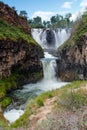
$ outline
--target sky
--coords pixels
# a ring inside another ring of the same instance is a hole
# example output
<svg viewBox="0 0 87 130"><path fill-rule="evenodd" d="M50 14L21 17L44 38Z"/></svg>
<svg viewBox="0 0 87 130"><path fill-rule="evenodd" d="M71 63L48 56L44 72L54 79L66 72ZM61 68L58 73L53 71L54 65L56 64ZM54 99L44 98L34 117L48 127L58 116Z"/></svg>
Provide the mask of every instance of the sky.
<svg viewBox="0 0 87 130"><path fill-rule="evenodd" d="M75 20L77 16L81 13L83 13L84 10L87 6L87 0L0 0L1 1L2 1L6 4L7 4L11 7L13 7L13 5L16 9L18 13L22 10L24 10L28 13L28 17L29 19L33 18L37 16L39 16L43 19L41 20L50 20L50 17L55 15L58 14L63 15L63 16L68 13L71 13L72 14L72 18L70 19Z"/></svg>

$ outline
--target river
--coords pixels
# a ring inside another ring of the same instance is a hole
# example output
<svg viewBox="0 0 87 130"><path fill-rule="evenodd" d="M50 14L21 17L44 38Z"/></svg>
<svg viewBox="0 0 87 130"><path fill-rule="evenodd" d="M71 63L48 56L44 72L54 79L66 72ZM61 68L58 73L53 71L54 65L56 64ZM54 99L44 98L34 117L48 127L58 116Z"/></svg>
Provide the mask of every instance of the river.
<svg viewBox="0 0 87 130"><path fill-rule="evenodd" d="M27 100L29 103L29 100L39 95L44 92L56 89L62 87L68 83L63 82L56 78L55 67L56 69L56 59L58 59L47 52L44 52L44 57L41 61L43 65L43 69L44 77L42 80L37 82L38 83L28 84L23 86L23 89L14 91L11 95L13 96L11 97L14 97L13 103L9 106L7 108L4 113L5 118L11 123L17 120L24 112L25 107L27 103ZM54 48L53 42L50 46L50 47L46 45L47 44L46 37L45 31L43 34L43 35L45 35L45 36L39 36L42 35L43 31L39 30L35 30L35 33L34 30L32 31L33 37L36 41L38 36L39 41L38 41L41 46L43 47L44 42L43 41L45 40L41 39L41 37L45 38L46 43L45 44L46 46L43 48L47 48L49 51L49 48ZM58 38L57 37L57 33L58 35L58 37L60 33L61 33L60 37L61 37L61 35L65 35L65 40L64 37L60 38L59 39L63 42L67 39L68 39L70 35L68 31L68 33L64 30L62 30L62 32L58 33L59 32L53 30L55 37L54 36L56 43L54 44L57 44L55 47L59 46L57 42ZM36 36L35 34L36 32ZM40 34L39 34L37 33L40 33Z"/></svg>

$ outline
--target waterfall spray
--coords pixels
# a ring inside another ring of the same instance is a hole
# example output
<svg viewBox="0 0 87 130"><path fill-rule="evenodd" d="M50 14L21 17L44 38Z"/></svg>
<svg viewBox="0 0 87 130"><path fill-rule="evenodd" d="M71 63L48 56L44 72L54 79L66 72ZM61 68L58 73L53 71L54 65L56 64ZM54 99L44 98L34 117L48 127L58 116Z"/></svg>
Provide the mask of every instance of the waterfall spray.
<svg viewBox="0 0 87 130"><path fill-rule="evenodd" d="M62 29L56 28L58 29L32 29L31 32L32 36L42 47L42 48L46 49L55 48L55 49L65 42L70 36L71 34L71 29L70 28L68 29Z"/></svg>

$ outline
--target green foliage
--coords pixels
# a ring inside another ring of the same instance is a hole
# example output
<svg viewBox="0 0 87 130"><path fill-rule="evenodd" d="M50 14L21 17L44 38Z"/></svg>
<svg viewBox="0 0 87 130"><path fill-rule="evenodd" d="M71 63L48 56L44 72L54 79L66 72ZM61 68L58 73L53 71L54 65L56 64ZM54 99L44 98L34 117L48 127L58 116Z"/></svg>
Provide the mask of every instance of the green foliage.
<svg viewBox="0 0 87 130"><path fill-rule="evenodd" d="M29 125L29 121L28 123L29 117L32 113L33 115L33 110L32 110L35 106L35 99L34 101L33 99L29 101L29 104L27 104L26 109L23 115L17 120L13 123L11 124L10 128L16 128L20 126L21 127L23 127Z"/></svg>
<svg viewBox="0 0 87 130"><path fill-rule="evenodd" d="M41 48L39 44L38 46L38 43L31 37L20 29L10 25L9 24L5 22L0 18L0 39L9 39L13 41L17 41L16 42L20 39L22 39L28 42L28 44L34 44L40 48Z"/></svg>
<svg viewBox="0 0 87 130"><path fill-rule="evenodd" d="M2 84L0 84L0 101L4 96L5 98L6 92L6 91L4 83Z"/></svg>
<svg viewBox="0 0 87 130"><path fill-rule="evenodd" d="M64 48L71 48L75 45L77 44L81 44L81 39L83 34L87 32L87 12L86 12L82 15L83 16L78 19L77 20L74 24L72 28L72 34L70 38L62 45L58 48L58 51L60 51Z"/></svg>
<svg viewBox="0 0 87 130"><path fill-rule="evenodd" d="M41 98L37 98L36 103L37 101L37 104L39 107L44 106L43 100Z"/></svg>
<svg viewBox="0 0 87 130"><path fill-rule="evenodd" d="M3 108L7 107L11 102L11 99L8 97L6 97L7 93L11 91L11 90L15 90L17 87L17 81L18 75L14 74L15 75L11 75L10 77L2 79L1 81L0 79L0 103Z"/></svg>
<svg viewBox="0 0 87 130"><path fill-rule="evenodd" d="M73 109L71 108L76 108L77 109L81 107L82 106L87 105L87 102L86 95L83 95L85 94L80 91L76 91L76 92L73 90L70 91L72 92L67 92L69 91L64 92L61 96L61 104L67 107Z"/></svg>
<svg viewBox="0 0 87 130"><path fill-rule="evenodd" d="M70 97L70 100L72 96L73 97L71 101L73 101L73 105L77 107L76 108L80 107L80 105L84 105L86 104L86 100L85 100L86 98L84 94L85 93L80 93L80 91L77 93L75 93L71 94L71 91L73 89L79 89L83 84L83 86L87 84L87 81L77 81L70 83L63 87L62 88L51 91L50 91L43 93L34 99L33 99L30 101L29 102L26 107L26 109L24 113L15 123L11 124L11 128L19 127L24 126L22 127L29 125L29 118L33 113L33 116L36 112L38 108L39 107L43 106L46 99L50 98L55 96L58 97L57 103L60 104L59 98L63 101L68 98L69 99ZM64 107L66 107L66 105L67 104L62 104L65 105ZM69 91L70 93L68 93ZM61 108L61 105L60 106Z"/></svg>
<svg viewBox="0 0 87 130"><path fill-rule="evenodd" d="M87 81L75 81L70 84L67 84L66 86L61 89L60 90L61 95L60 96L60 101L59 99L58 104L60 104L66 107L71 109L74 108L78 109L79 108L82 106L87 105L87 101L86 96L87 96L86 91L84 91L81 89L83 85L83 88L85 84L86 86L87 82Z"/></svg>
<svg viewBox="0 0 87 130"><path fill-rule="evenodd" d="M43 28L45 26L43 26L41 17L38 16L32 19L28 20L29 24L29 26L31 26L33 28Z"/></svg>
<svg viewBox="0 0 87 130"><path fill-rule="evenodd" d="M9 97L5 97L0 103L3 109L4 108L6 108L9 104L10 106L11 100Z"/></svg>
<svg viewBox="0 0 87 130"><path fill-rule="evenodd" d="M32 28L61 28L72 27L73 21L70 21L71 13L69 13L65 15L67 16L63 17L63 16L58 14L54 16L53 15L50 19L50 21L43 21L42 23L41 17L38 16L32 19L28 20L29 24Z"/></svg>
<svg viewBox="0 0 87 130"><path fill-rule="evenodd" d="M24 10L20 11L20 14L19 15L27 18L27 12Z"/></svg>

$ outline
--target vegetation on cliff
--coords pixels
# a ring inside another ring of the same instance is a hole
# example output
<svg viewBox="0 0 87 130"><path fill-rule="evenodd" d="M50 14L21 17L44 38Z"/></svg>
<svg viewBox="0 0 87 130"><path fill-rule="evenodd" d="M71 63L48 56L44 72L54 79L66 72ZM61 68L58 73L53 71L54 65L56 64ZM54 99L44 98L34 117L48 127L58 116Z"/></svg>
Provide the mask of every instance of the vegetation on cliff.
<svg viewBox="0 0 87 130"><path fill-rule="evenodd" d="M3 41L2 44L7 41L8 41L8 43L16 42L15 43L17 44L22 38L23 40L21 41L26 41L25 45L26 44L27 44L27 48L30 46L28 45L32 45L33 48L33 45L37 47L39 51L38 52L37 51L38 55L40 50L42 53L42 48L40 47L36 41L27 34L20 29L9 24L7 22L0 18L0 40ZM17 71L17 70L19 71L17 66L16 70L13 70L16 72L11 72L14 73L15 76L13 76L13 74L10 77L2 79L0 81L0 105L1 103L2 107L6 107L11 101L7 96L6 98L6 93L17 88L17 84L21 85L20 84L19 82L18 84L19 80L18 82L17 78L21 78L21 73L19 77ZM41 76L42 78L40 71L39 72L35 73L37 72L34 72L32 77L35 77L34 80L35 78L36 80L36 76L38 80ZM23 76L26 80L25 76L22 75L22 78ZM36 53L32 51L31 51L31 53ZM10 49L10 44L8 45L9 47ZM7 50L10 51L12 50ZM35 54L30 54L33 55Z"/></svg>
<svg viewBox="0 0 87 130"><path fill-rule="evenodd" d="M64 81L67 81L80 80L78 79L82 80L86 80L87 78L87 10L75 23L72 29L72 33L69 39L63 44L58 48L57 53L57 54L59 58L57 61L57 74L60 79Z"/></svg>
<svg viewBox="0 0 87 130"><path fill-rule="evenodd" d="M30 27L28 25L27 19L18 15L15 10L14 10L7 5L6 5L2 2L0 2L0 42L0 104L2 108L6 108L11 102L11 100L8 96L7 93L11 92L11 91L16 89L25 83L31 82L35 82L41 78L43 77L42 66L40 61L40 57L43 57L43 51L39 44L29 35L30 31ZM8 16L7 16L5 12L8 12Z"/></svg>
<svg viewBox="0 0 87 130"><path fill-rule="evenodd" d="M34 44L40 48L41 48L37 42L32 38L30 38L32 37L24 32L22 32L24 31L16 27L12 26L2 19L0 17L0 39L7 40L5 39L9 40L7 39L14 41L19 41L17 40L22 39L26 41L31 44Z"/></svg>
<svg viewBox="0 0 87 130"><path fill-rule="evenodd" d="M17 78L20 76L16 75L11 75L10 77L6 78L0 79L0 103L2 108L6 108L11 102L10 96L9 98L7 94L7 93L11 92L13 90L17 89Z"/></svg>
<svg viewBox="0 0 87 130"><path fill-rule="evenodd" d="M60 50L61 51L65 46L65 48L70 47L70 48L77 44L78 46L81 42L81 39L84 33L87 32L87 11L85 12L84 13L80 18L76 20L72 28L72 33L70 38L66 41L65 42L65 43L58 48L58 52Z"/></svg>

